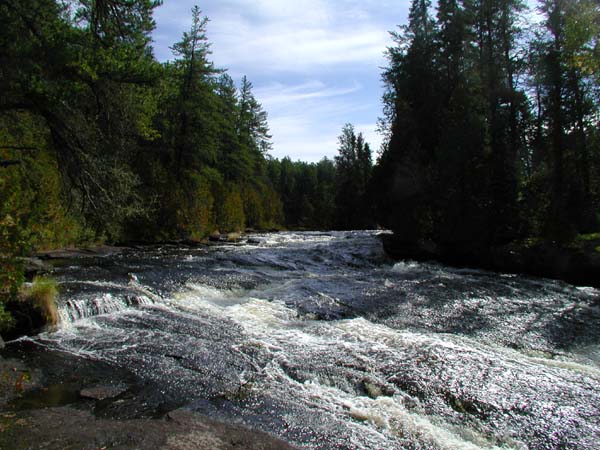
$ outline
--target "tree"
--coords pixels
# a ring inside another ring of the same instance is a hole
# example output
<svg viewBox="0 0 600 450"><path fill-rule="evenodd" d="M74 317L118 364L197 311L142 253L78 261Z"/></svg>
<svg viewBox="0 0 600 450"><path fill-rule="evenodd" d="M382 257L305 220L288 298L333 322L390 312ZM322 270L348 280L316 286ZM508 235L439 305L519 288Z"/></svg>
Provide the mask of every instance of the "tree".
<svg viewBox="0 0 600 450"><path fill-rule="evenodd" d="M409 23L392 34L396 46L388 48L389 67L382 73L385 86L383 127L387 130L387 137L376 170L374 194L377 200L378 218L382 224L398 230L398 234L409 240L419 238L427 229L429 202L424 199L430 196L430 180L437 147L440 108L439 75L437 65L440 59L437 39L438 29L429 11L431 4L426 0L414 0L409 11Z"/></svg>
<svg viewBox="0 0 600 450"><path fill-rule="evenodd" d="M372 224L371 216L368 212L370 208L367 197L368 187L372 169L370 147L365 141L361 132L356 136L354 126L348 123L342 128L342 132L338 139L339 144L338 155L334 158L336 169L336 195L335 199L337 228L348 229L362 228Z"/></svg>
<svg viewBox="0 0 600 450"><path fill-rule="evenodd" d="M543 176L548 186L547 202L541 203L545 208L545 227L541 232L550 239L561 242L569 242L577 232L589 231L597 227L592 195L591 174L592 163L588 137L597 123L597 109L593 99L594 77L584 72L577 62L577 55L587 53L584 49L590 41L585 32L581 33L577 23L580 12L588 10L584 1L570 2L555 0L542 1L541 9L546 19L536 39L532 42L533 64L533 79L537 81L538 117L538 152L545 163ZM596 16L600 16L596 6ZM551 150L546 152L544 146Z"/></svg>
<svg viewBox="0 0 600 450"><path fill-rule="evenodd" d="M151 15L156 3L147 1L107 2L107 11L89 12L101 5L82 2L74 17L69 14L66 4L47 0L28 0L0 5L0 21L9 24L1 33L3 44L2 60L4 72L0 110L6 117L26 111L40 118L39 126L46 129L57 159L66 192L73 207L81 211L82 218L99 235L117 235L125 220L143 212L143 206L135 192L138 180L129 168L130 149L137 147L138 127L143 113L137 105L141 87L151 82L156 66L148 46L148 37L153 25ZM94 23L83 19L96 13L98 25L94 30Z"/></svg>
<svg viewBox="0 0 600 450"><path fill-rule="evenodd" d="M211 53L210 45L206 36L206 27L209 21L207 17L203 17L200 8L196 5L192 10L192 22L190 30L183 33L182 39L172 46L173 54L178 57L174 64L173 71L178 79L179 89L179 94L171 105L177 126L173 131L176 150L174 163L177 178L181 177L182 168L197 169L203 164L213 164L216 157L216 140L217 128L214 120L215 112L215 98L212 86L212 77L218 73L213 64L208 58Z"/></svg>
<svg viewBox="0 0 600 450"><path fill-rule="evenodd" d="M239 98L238 132L243 143L247 147L256 160L262 158L271 148L271 136L269 130L267 119L267 113L262 109L262 105L255 98L252 91L252 84L245 75L242 79Z"/></svg>

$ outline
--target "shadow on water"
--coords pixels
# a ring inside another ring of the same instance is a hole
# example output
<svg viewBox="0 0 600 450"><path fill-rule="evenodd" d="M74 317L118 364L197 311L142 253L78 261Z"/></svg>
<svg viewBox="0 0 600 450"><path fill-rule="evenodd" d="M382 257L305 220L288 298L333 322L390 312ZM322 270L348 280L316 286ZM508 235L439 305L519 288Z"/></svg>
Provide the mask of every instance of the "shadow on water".
<svg viewBox="0 0 600 450"><path fill-rule="evenodd" d="M580 347L600 345L600 295L596 295L593 299L585 299L571 307L567 308L560 313L554 316L553 320L546 322L546 335L548 340L554 343L555 347L565 350L569 350L576 349Z"/></svg>

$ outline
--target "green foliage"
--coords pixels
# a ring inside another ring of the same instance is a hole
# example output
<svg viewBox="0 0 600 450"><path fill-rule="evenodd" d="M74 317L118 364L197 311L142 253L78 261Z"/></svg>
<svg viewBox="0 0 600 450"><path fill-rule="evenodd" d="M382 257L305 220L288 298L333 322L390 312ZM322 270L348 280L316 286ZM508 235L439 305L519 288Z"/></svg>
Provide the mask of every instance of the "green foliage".
<svg viewBox="0 0 600 450"><path fill-rule="evenodd" d="M336 195L335 199L336 213L336 228L344 229L373 228L375 224L372 220L372 207L368 192L372 168L371 149L364 139L361 132L356 136L354 128L351 124L346 124L342 130L342 134L338 137L339 143L338 154L335 158L336 172Z"/></svg>
<svg viewBox="0 0 600 450"><path fill-rule="evenodd" d="M29 0L0 5L0 22L7 25L0 32L3 54L3 75L0 82L0 161L11 161L12 166L1 170L2 217L10 216L20 234L9 237L14 246L9 255L19 255L29 248L57 247L86 240L112 240L201 239L219 225L226 229L242 229L247 221L255 227L274 226L283 221L279 199L266 176L266 152L270 147L267 117L252 92L252 85L244 76L239 92L231 78L216 68L209 59L211 51L206 35L208 20L196 6L192 11L192 26L172 48L176 59L162 66L153 58L150 35L155 25L151 14L161 2L148 0L79 1L73 4L49 0Z"/></svg>
<svg viewBox="0 0 600 450"><path fill-rule="evenodd" d="M218 211L217 220L218 229L225 232L234 231L243 231L245 228L244 204L242 198L241 189L236 185L230 185L225 187L222 196L222 201L221 206Z"/></svg>
<svg viewBox="0 0 600 450"><path fill-rule="evenodd" d="M582 242L586 242L600 240L600 232L596 233L584 234L577 235L576 240Z"/></svg>

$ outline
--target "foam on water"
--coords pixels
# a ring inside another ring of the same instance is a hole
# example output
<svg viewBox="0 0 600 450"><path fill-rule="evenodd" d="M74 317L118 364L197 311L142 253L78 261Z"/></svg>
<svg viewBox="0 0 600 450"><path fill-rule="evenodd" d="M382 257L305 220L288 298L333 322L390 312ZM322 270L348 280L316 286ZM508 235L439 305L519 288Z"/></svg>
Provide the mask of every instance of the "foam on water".
<svg viewBox="0 0 600 450"><path fill-rule="evenodd" d="M255 344L275 354L277 359L285 358L287 353L303 348L307 355L321 352L337 347L348 354L364 359L370 351L389 352L400 351L404 348L422 349L438 346L458 352L467 350L457 344L413 333L396 331L381 325L374 324L363 318L340 321L330 325L315 321L300 320L296 312L280 303L254 298L247 298L245 302L227 306L217 304L205 297L220 297L222 292L210 289L199 289L186 293L197 307L204 307L219 312L242 326ZM285 385L276 387L265 385L260 390L278 389L301 392L304 401L310 403L317 401L319 409L338 415L342 414L349 421L368 422L378 430L389 431L401 438L415 439L435 448L460 449L495 448L495 444L476 431L467 427L459 428L408 410L402 405L406 398L402 395L372 399L367 397L352 395L331 384L331 380L315 378L305 382L300 391L296 389L297 382L283 373L278 365L270 365L265 372L271 383L275 380ZM196 295L200 292L205 294L203 298ZM375 368L377 362L369 361Z"/></svg>

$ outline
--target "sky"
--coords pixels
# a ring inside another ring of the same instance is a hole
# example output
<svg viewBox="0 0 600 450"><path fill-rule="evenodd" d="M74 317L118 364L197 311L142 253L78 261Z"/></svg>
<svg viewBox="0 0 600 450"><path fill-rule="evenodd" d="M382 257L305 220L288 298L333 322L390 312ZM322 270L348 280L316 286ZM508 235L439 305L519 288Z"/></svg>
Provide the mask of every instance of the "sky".
<svg viewBox="0 0 600 450"><path fill-rule="evenodd" d="M238 84L244 74L253 83L255 96L268 114L273 144L272 156L279 158L289 156L294 160L317 161L326 156L330 158L337 154L337 139L345 123L352 123L358 132L362 132L374 151L379 148L382 139L376 131L378 117L382 115L381 96L383 92L380 73L386 64L385 49L393 43L388 32L407 21L409 0L210 0L198 3L191 0L166 0L155 12L157 27L153 35L155 54L160 61L173 59L170 47L190 28L192 7L197 4L209 19L207 34L213 53L211 57L217 67L226 69Z"/></svg>

